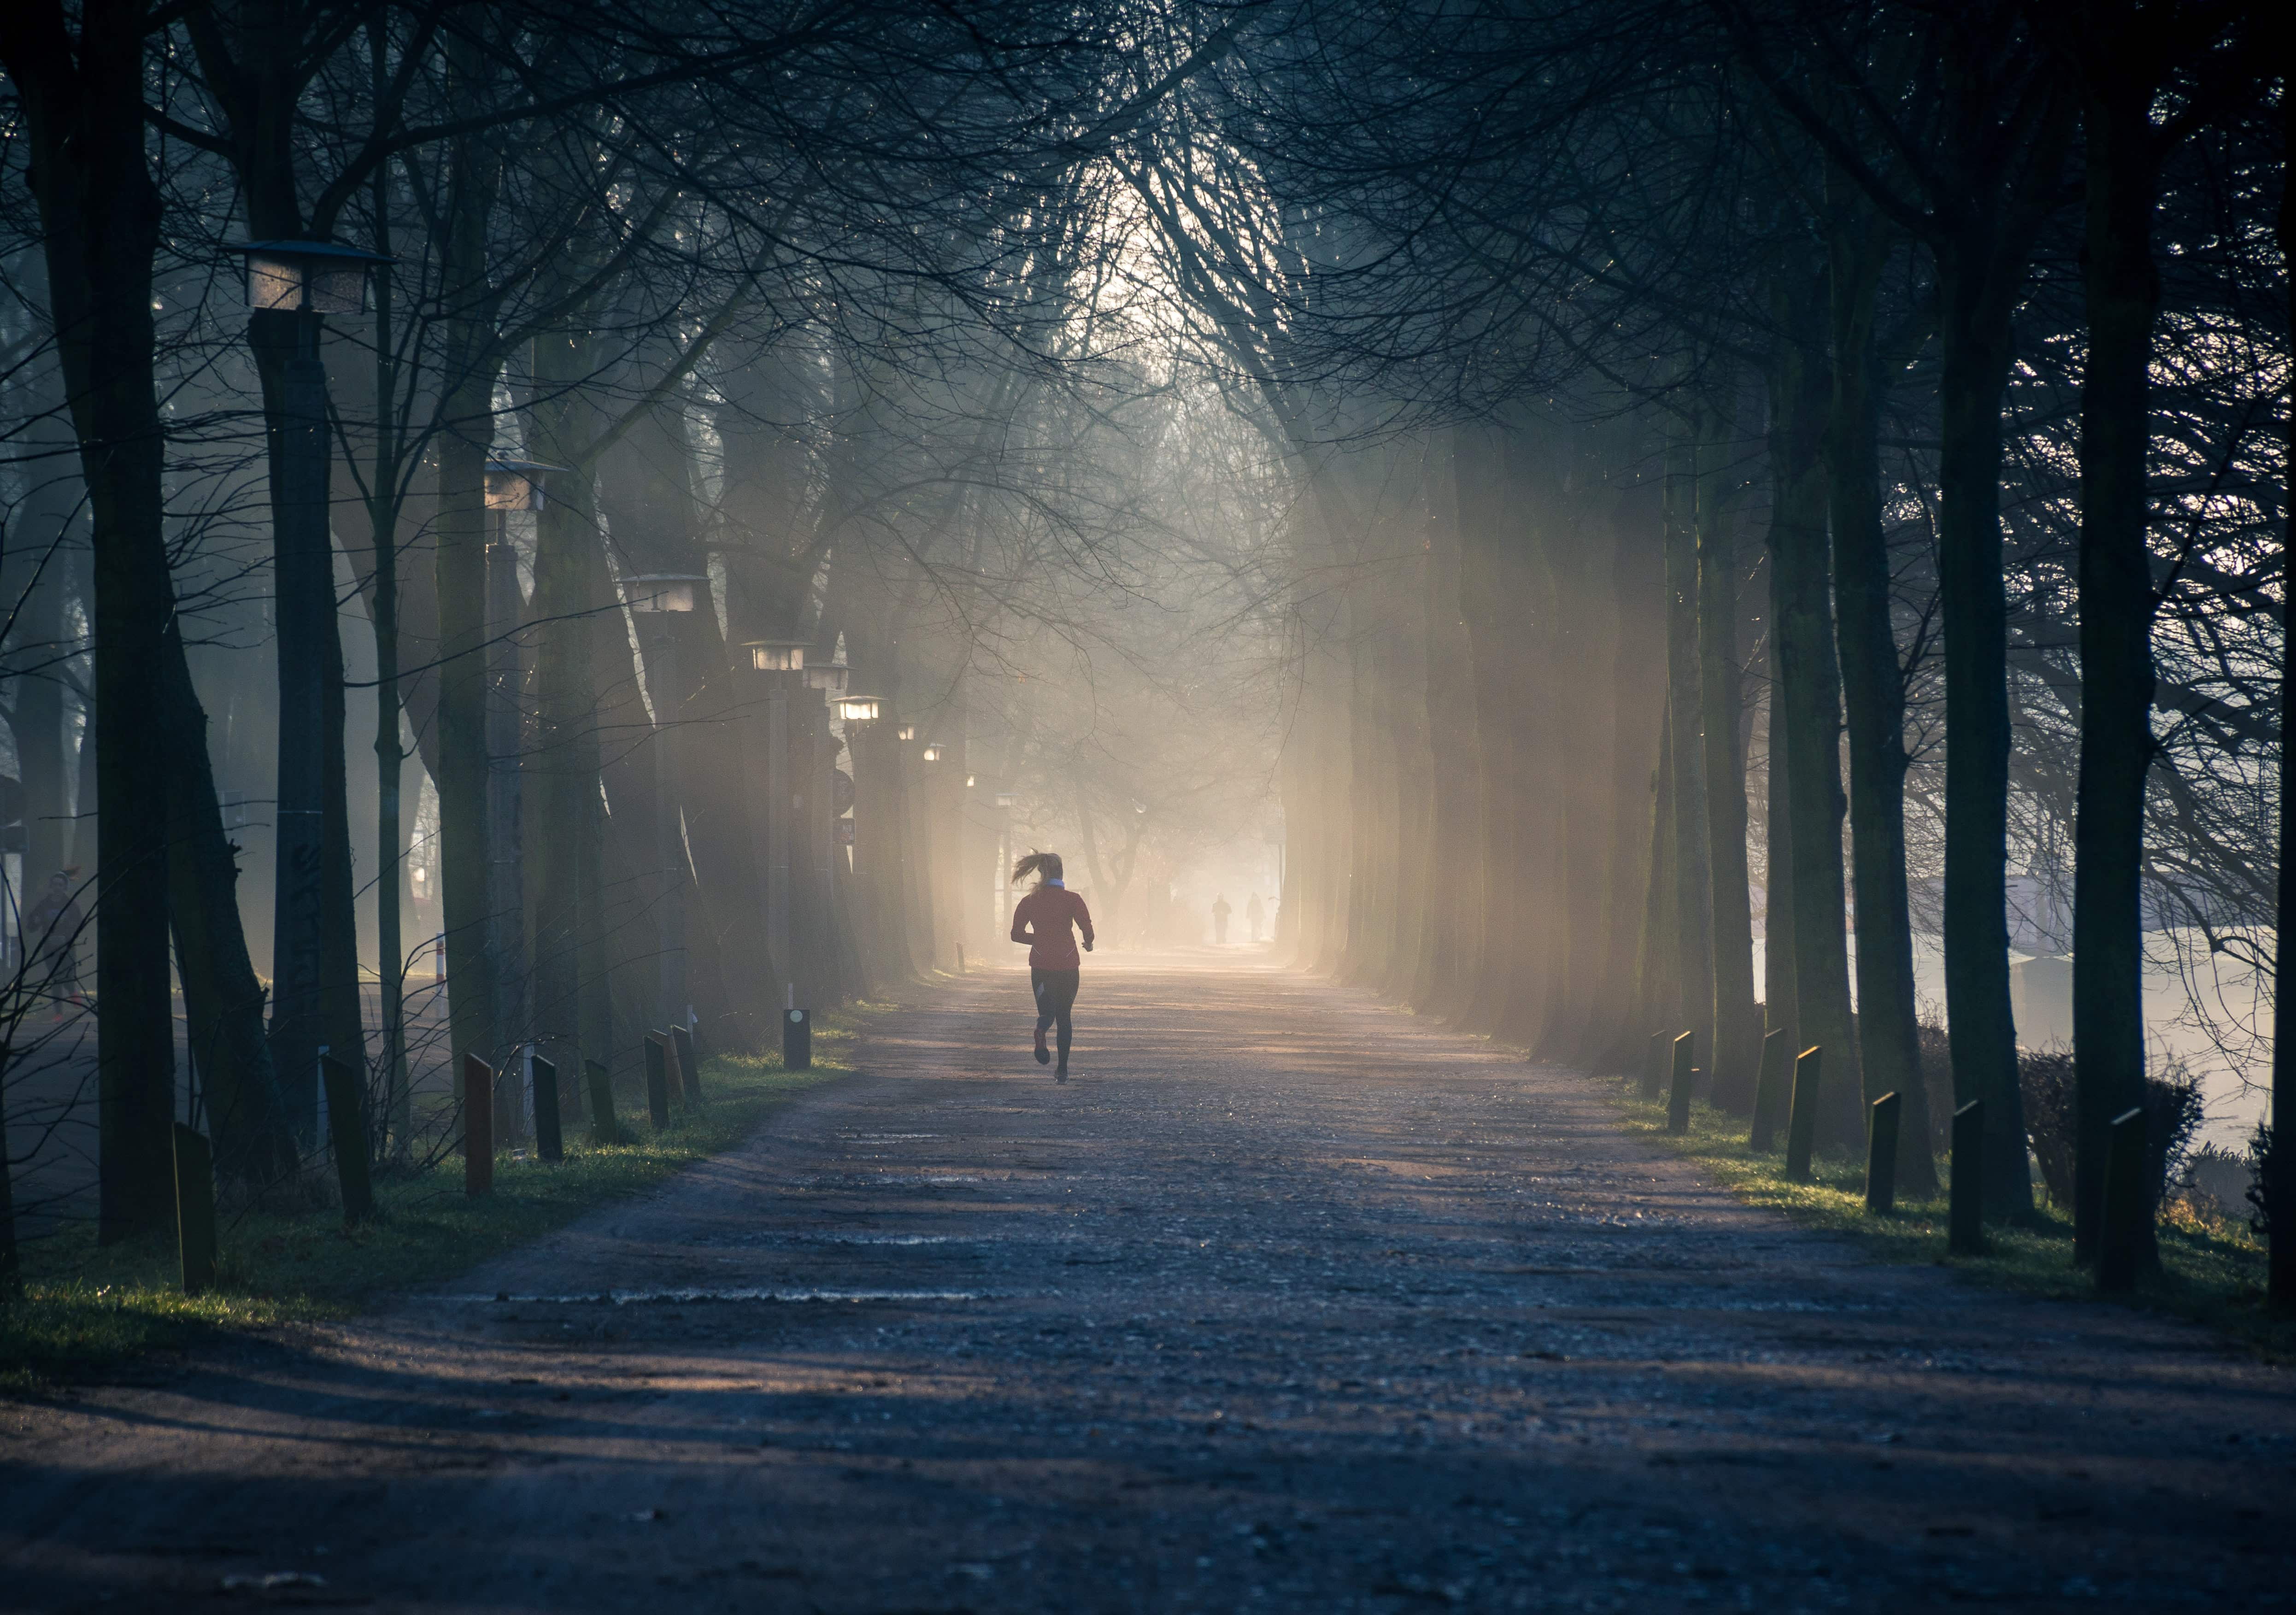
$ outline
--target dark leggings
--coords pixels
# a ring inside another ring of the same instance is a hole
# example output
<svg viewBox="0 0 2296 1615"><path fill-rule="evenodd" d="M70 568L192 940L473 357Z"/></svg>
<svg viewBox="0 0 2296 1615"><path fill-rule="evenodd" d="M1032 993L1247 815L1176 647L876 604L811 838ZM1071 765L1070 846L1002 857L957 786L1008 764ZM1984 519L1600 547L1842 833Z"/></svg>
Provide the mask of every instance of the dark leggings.
<svg viewBox="0 0 2296 1615"><path fill-rule="evenodd" d="M1052 970L1031 967L1031 984L1038 1012L1037 1028L1039 1033L1056 1024L1059 1063L1065 1067L1072 1041L1071 1011L1080 984L1080 969Z"/></svg>

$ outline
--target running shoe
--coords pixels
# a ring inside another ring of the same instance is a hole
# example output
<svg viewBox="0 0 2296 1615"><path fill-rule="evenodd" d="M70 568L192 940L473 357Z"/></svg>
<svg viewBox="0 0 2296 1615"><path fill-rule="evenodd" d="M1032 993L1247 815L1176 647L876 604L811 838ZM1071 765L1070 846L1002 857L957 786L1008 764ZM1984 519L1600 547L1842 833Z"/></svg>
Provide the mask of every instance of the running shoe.
<svg viewBox="0 0 2296 1615"><path fill-rule="evenodd" d="M1034 1054L1037 1062L1041 1065L1051 1063L1052 1054L1047 1044L1046 1029L1039 1027L1035 1030Z"/></svg>
<svg viewBox="0 0 2296 1615"><path fill-rule="evenodd" d="M1057 1083L1065 1084L1069 1079L1069 1071L1064 1061L1057 1069L1055 1074Z"/></svg>

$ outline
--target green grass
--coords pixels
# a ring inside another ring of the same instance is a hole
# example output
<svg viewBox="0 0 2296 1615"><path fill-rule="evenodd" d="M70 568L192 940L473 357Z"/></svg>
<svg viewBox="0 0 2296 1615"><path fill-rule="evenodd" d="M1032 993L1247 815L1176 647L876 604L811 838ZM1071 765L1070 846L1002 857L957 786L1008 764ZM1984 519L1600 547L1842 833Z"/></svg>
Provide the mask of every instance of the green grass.
<svg viewBox="0 0 2296 1615"><path fill-rule="evenodd" d="M2166 1209L2158 1232L2163 1271L2128 1298L2100 1296L2090 1271L2073 1263L2070 1218L2044 1207L2028 1225L1988 1225L1988 1251L1970 1258L1948 1254L1947 1199L1898 1200L1893 1215L1875 1217L1865 1209L1865 1160L1821 1152L1814 1162L1812 1183L1794 1183L1784 1177L1783 1126L1777 1150L1759 1156L1748 1147L1746 1120L1694 1103L1688 1134L1668 1135L1664 1103L1640 1100L1631 1079L1614 1091L1625 1129L1693 1160L1744 1202L1779 1211L1798 1223L1848 1235L1881 1259L1949 1266L1976 1282L2036 1296L2133 1305L2198 1322L2234 1336L2274 1358L2296 1357L2296 1319L2267 1308L2264 1294L2266 1253L2261 1240L2246 1226L2177 1201ZM1949 1182L1949 1161L1939 1160L1940 1178Z"/></svg>
<svg viewBox="0 0 2296 1615"><path fill-rule="evenodd" d="M718 1056L703 1062L704 1106L674 1111L671 1127L658 1135L622 1100L621 1119L631 1143L592 1146L584 1127L570 1128L564 1162L550 1166L525 1157L498 1157L492 1196L473 1201L463 1193L463 1158L451 1154L432 1169L376 1182L377 1217L348 1230L334 1209L289 1214L250 1212L227 1222L220 1235L217 1289L195 1298L184 1297L172 1237L98 1247L86 1226L24 1246L24 1298L0 1307L0 1392L32 1393L59 1382L131 1373L155 1354L184 1350L219 1333L349 1317L388 1293L434 1285L569 1223L601 1204L650 1188L745 1139L768 1113L802 1091L846 1072L853 1025L817 1023L813 1071L787 1072L775 1057Z"/></svg>

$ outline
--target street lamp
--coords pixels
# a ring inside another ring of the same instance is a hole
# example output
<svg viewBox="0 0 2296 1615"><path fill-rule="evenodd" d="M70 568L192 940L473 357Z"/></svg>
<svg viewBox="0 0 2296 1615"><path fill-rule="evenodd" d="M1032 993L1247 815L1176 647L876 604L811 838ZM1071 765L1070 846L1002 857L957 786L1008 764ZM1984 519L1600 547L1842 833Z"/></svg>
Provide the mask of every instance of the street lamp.
<svg viewBox="0 0 2296 1615"><path fill-rule="evenodd" d="M899 726L897 732L897 738L902 742L909 742L914 740L915 732L914 725L904 725Z"/></svg>
<svg viewBox="0 0 2296 1615"><path fill-rule="evenodd" d="M697 599L709 580L702 575L668 573L651 573L628 576L623 581L630 610L636 614L666 614L690 613L697 609Z"/></svg>
<svg viewBox="0 0 2296 1615"><path fill-rule="evenodd" d="M791 980L791 848L802 796L791 762L792 726L788 697L805 672L808 642L791 638L770 638L743 644L751 671L768 676L765 767L766 784L756 829L760 842L766 885L766 917L768 950L785 980Z"/></svg>
<svg viewBox="0 0 2296 1615"><path fill-rule="evenodd" d="M544 463L513 459L489 459L485 471L485 498L487 508L498 513L498 523L506 523L506 513L513 512L538 512L545 507L545 483L548 474L564 471L569 468ZM497 533L506 531L506 525L498 525Z"/></svg>
<svg viewBox="0 0 2296 1615"><path fill-rule="evenodd" d="M881 715L881 698L873 696L840 696L834 703L838 717L848 725L876 722Z"/></svg>
<svg viewBox="0 0 2296 1615"><path fill-rule="evenodd" d="M390 256L323 241L270 240L237 244L229 249L242 255L246 263L248 303L250 310L318 315L358 315L365 312L368 267L394 261Z"/></svg>
<svg viewBox="0 0 2296 1615"><path fill-rule="evenodd" d="M806 670L806 681L809 688L825 693L832 700L845 694L849 685L849 670L846 658L844 636L840 631L836 639L831 661Z"/></svg>
<svg viewBox="0 0 2296 1615"><path fill-rule="evenodd" d="M1011 826L1011 812L1019 800L1018 794L1009 790L994 792L993 800L997 811L997 849L992 898L996 906L992 914L992 935L995 923L1000 922L1012 904L1010 869L1013 862Z"/></svg>
<svg viewBox="0 0 2296 1615"><path fill-rule="evenodd" d="M664 1027L691 1026L685 980L685 854L680 814L681 792L672 712L682 701L675 624L679 617L694 612L705 598L708 578L695 574L652 573L629 576L622 581L631 612L647 619L646 653L648 683L656 720L655 803L658 850L664 884L660 909L660 1008Z"/></svg>
<svg viewBox="0 0 2296 1615"><path fill-rule="evenodd" d="M922 760L931 763L940 761L943 755L943 748L935 742L925 746L922 753Z"/></svg>
<svg viewBox="0 0 2296 1615"><path fill-rule="evenodd" d="M327 763L344 755L344 699L330 520L328 389L320 348L324 316L363 313L368 266L389 260L382 255L318 241L266 240L234 247L245 258L250 347L263 384L273 536L277 681L275 863L272 1046L291 1125L311 1135L319 1115L318 1059L324 1045L357 1067L364 1060L364 1035L357 1012L356 902L343 773Z"/></svg>

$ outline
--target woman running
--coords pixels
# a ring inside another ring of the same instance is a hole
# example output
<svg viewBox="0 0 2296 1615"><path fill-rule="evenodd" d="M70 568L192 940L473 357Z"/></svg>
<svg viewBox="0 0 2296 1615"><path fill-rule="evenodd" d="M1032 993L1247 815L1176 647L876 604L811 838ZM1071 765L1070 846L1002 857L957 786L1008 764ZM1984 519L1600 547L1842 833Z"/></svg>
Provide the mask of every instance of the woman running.
<svg viewBox="0 0 2296 1615"><path fill-rule="evenodd" d="M1085 900L1064 888L1062 861L1058 854L1032 852L1015 864L1012 878L1017 882L1033 873L1040 875L1039 884L1016 905L1011 932L1013 942L1030 944L1031 986L1037 1009L1034 1053L1039 1065L1052 1062L1046 1041L1046 1030L1057 1024L1058 1081L1065 1083L1072 1037L1071 1011L1080 981L1080 961L1071 927L1080 929L1084 951L1094 949L1094 928Z"/></svg>

